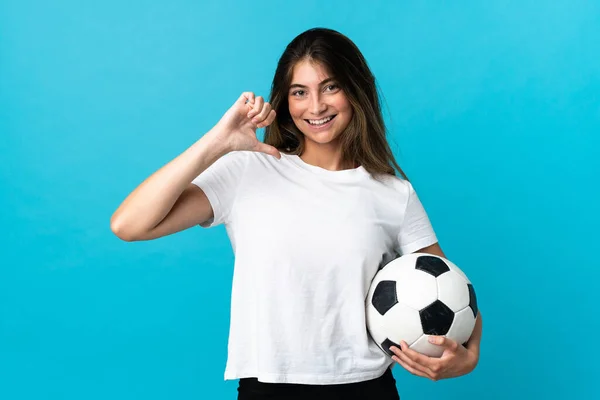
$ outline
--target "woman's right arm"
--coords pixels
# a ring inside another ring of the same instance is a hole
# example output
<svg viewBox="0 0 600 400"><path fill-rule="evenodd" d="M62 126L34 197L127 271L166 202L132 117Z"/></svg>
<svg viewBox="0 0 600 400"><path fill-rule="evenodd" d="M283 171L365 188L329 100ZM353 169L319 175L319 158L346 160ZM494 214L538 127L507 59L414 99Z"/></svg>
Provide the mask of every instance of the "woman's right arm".
<svg viewBox="0 0 600 400"><path fill-rule="evenodd" d="M244 92L224 115L216 126L181 154L147 178L132 192L126 198L110 218L111 230L121 239L127 241L136 241L154 239L180 231L202 223L213 217L213 209L204 192L191 181L199 175L221 157L231 151L258 151L280 158L281 156L277 149L258 140L256 136L256 129L270 125L274 121L276 114L269 104L260 96L255 97L253 92Z"/></svg>
<svg viewBox="0 0 600 400"><path fill-rule="evenodd" d="M217 160L228 152L226 145L216 131L210 131L181 154L158 170L139 185L123 202L114 213L111 219L111 229L121 240L130 241L150 240L171 234L186 229L204 222L213 217L213 210L204 192L197 186L191 183L193 179L199 175Z"/></svg>

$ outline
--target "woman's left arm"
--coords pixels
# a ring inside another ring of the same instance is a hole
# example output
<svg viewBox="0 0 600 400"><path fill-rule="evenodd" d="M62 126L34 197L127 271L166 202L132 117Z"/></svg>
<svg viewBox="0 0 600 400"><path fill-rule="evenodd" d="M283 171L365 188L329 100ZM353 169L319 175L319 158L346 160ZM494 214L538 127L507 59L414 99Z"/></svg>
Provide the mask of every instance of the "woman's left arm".
<svg viewBox="0 0 600 400"><path fill-rule="evenodd" d="M466 345L466 347L451 339L441 336L430 336L429 341L437 345L445 347L441 358L429 357L409 348L405 342L401 340L401 350L394 346L390 347L395 355L393 359L412 374L428 378L435 381L464 375L469 373L475 369L479 359L479 354L482 331L482 321L481 314L479 311L473 332ZM438 243L436 243L415 252L422 253L427 253L447 258Z"/></svg>
<svg viewBox="0 0 600 400"><path fill-rule="evenodd" d="M477 314L476 323L473 332L471 336L466 344L466 348L471 351L477 356L473 368L475 367L478 361L479 357L480 344L482 332L482 321L481 312L478 311L478 316Z"/></svg>

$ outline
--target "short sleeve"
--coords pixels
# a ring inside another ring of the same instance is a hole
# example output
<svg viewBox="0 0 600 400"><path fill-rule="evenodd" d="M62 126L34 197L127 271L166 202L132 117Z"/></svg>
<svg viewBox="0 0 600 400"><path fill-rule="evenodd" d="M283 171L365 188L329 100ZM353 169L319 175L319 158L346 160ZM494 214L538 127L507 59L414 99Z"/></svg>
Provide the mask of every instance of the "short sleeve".
<svg viewBox="0 0 600 400"><path fill-rule="evenodd" d="M213 218L199 225L203 227L212 227L229 222L230 213L233 207L246 167L248 160L247 152L243 151L233 151L222 156L199 175L191 182L203 190L207 197L213 210L214 216Z"/></svg>
<svg viewBox="0 0 600 400"><path fill-rule="evenodd" d="M404 181L408 192L407 197L407 202L403 219L397 237L397 247L401 255L412 253L420 249L436 243L438 241L435 233L428 216L413 187L409 181Z"/></svg>

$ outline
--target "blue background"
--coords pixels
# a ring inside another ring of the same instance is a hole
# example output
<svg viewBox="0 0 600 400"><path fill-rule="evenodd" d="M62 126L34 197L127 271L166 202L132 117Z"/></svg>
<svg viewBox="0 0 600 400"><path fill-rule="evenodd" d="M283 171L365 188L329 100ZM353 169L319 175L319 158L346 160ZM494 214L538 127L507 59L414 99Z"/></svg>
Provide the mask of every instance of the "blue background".
<svg viewBox="0 0 600 400"><path fill-rule="evenodd" d="M375 2L340 1L264 2L100 2L3 0L0 4L0 224L0 399L174 399L235 398L237 381L224 381L233 256L224 228L196 228L150 242L123 243L111 233L108 219L126 195L150 174L182 152L213 126L243 90L267 96L277 61L287 43L304 30L318 25L337 29L351 38L363 51L382 88L393 149L424 203L446 254L468 274L477 289L484 325L480 364L470 376L436 382L413 376L398 366L393 369L402 398L581 399L597 394L599 316L598 311L598 184L600 173L600 5L597 1Z"/></svg>

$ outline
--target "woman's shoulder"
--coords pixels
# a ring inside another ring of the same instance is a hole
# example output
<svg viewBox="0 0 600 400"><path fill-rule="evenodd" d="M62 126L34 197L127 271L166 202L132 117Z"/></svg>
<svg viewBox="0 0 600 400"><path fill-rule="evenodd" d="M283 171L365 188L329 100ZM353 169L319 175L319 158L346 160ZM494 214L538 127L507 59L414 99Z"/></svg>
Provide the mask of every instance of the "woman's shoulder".
<svg viewBox="0 0 600 400"><path fill-rule="evenodd" d="M233 151L228 153L223 157L228 157L230 164L236 165L246 171L253 171L257 173L263 173L267 170L273 170L279 165L280 161L275 157L269 154L256 151L246 150L240 150L238 151Z"/></svg>
<svg viewBox="0 0 600 400"><path fill-rule="evenodd" d="M389 188L402 193L406 193L412 189L412 184L407 180L401 177L395 175L389 174L378 174L374 176L375 180L379 182L383 185Z"/></svg>
<svg viewBox="0 0 600 400"><path fill-rule="evenodd" d="M229 163L252 164L261 163L268 160L275 159L272 155L256 151L246 150L235 150L227 153L220 158Z"/></svg>

